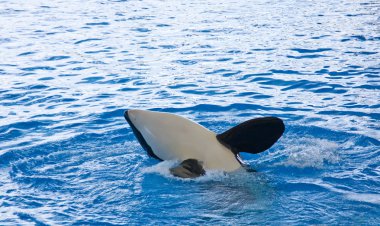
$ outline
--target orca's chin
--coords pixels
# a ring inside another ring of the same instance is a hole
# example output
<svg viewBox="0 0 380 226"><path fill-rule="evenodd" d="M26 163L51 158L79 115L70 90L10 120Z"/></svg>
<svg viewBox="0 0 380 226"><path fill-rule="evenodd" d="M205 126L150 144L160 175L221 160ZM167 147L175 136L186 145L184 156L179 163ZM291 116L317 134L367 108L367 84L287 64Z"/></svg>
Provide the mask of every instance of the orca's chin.
<svg viewBox="0 0 380 226"><path fill-rule="evenodd" d="M133 121L137 120L136 119L136 110L127 110L124 112L124 116L128 123L130 124L132 123L133 125Z"/></svg>

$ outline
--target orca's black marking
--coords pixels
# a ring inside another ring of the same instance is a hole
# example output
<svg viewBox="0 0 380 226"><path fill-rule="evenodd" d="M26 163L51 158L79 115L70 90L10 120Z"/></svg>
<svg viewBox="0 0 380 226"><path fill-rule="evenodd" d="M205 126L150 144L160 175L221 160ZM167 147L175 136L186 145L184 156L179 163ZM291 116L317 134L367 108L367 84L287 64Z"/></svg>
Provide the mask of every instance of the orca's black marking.
<svg viewBox="0 0 380 226"><path fill-rule="evenodd" d="M202 166L202 163L195 159L187 159L182 162L181 162L179 166L171 168L170 169L171 174L178 177L185 178L194 178L205 175L206 172L205 171Z"/></svg>
<svg viewBox="0 0 380 226"><path fill-rule="evenodd" d="M131 127L133 132L138 140L142 147L147 151L148 155L159 160L164 161L156 155L154 153L152 149L146 141L143 136L140 132L134 125L130 119L128 113L128 111L125 111L124 114L124 116L127 121Z"/></svg>
<svg viewBox="0 0 380 226"><path fill-rule="evenodd" d="M223 133L216 136L219 142L231 150L234 154L238 156L239 152L245 152L255 154L262 152L270 148L282 135L285 130L285 126L282 120L278 118L274 117L263 117L246 121L228 130Z"/></svg>

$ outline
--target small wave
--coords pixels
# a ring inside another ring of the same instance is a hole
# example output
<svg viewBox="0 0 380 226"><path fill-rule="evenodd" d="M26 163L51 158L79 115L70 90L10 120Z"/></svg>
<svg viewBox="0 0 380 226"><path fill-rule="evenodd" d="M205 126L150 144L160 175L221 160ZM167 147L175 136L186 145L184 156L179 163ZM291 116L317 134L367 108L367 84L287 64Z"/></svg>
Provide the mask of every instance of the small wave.
<svg viewBox="0 0 380 226"><path fill-rule="evenodd" d="M368 193L362 193L350 191L342 189L335 185L326 183L327 182L319 181L315 181L314 184L334 192L341 194L346 198L355 201L363 202L380 205L380 194Z"/></svg>

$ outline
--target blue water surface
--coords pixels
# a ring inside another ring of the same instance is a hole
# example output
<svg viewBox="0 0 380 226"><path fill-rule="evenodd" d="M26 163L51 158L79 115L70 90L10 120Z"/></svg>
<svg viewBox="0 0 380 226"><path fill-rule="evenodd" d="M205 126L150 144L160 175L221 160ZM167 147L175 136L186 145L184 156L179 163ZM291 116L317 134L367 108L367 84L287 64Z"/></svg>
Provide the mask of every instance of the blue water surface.
<svg viewBox="0 0 380 226"><path fill-rule="evenodd" d="M162 225L197 225L202 224L225 225L265 224L282 225L336 224L345 225L377 225L380 221L380 7L379 0L298 1L294 0L217 1L91 0L22 1L0 0L0 225ZM167 172L173 162L159 162L147 156L123 118L124 110L133 108L154 110L173 113L189 118L218 133L248 119L263 116L278 116L286 122L286 133L270 150L257 155L243 154L244 161L258 173L241 171L230 173L208 171L206 176L192 180L176 179Z"/></svg>

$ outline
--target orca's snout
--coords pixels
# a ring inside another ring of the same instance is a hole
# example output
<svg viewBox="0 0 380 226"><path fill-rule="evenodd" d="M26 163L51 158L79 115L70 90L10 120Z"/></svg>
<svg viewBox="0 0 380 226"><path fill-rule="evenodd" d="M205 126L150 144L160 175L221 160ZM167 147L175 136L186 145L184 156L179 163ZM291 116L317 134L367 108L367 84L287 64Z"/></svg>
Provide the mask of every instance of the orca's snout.
<svg viewBox="0 0 380 226"><path fill-rule="evenodd" d="M124 113L124 117L128 122L129 118L128 111L127 109Z"/></svg>
<svg viewBox="0 0 380 226"><path fill-rule="evenodd" d="M128 122L130 124L134 121L136 120L136 110L127 110L124 112L124 116L125 118Z"/></svg>
<svg viewBox="0 0 380 226"><path fill-rule="evenodd" d="M127 110L124 112L124 116L126 120L130 126L137 139L141 145L148 153L148 155L149 155L157 159L162 160L161 158L160 158L153 152L151 147L147 142L142 134L139 130L139 125L144 124L144 121L141 120L142 116L141 115L145 112L142 110Z"/></svg>

